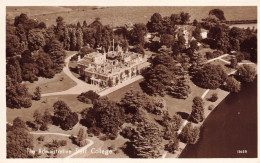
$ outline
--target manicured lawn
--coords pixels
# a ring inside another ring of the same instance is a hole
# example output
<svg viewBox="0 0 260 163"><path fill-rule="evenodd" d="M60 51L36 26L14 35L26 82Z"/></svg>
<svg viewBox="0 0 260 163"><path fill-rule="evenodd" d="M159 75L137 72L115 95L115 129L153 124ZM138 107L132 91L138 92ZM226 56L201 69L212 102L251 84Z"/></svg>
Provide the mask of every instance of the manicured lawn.
<svg viewBox="0 0 260 163"><path fill-rule="evenodd" d="M184 100L171 97L172 96L166 95L164 98L166 101L167 106L170 114L172 115L177 112L184 112L189 114L191 111L192 101L195 96L201 96L204 92L206 89L201 88L197 87L194 83L190 81L191 91L191 93L188 98ZM128 90L132 89L136 91L142 91L142 90L139 84L143 79L141 80L139 80L133 83L114 92L107 95L108 98L115 101L120 101L121 99Z"/></svg>
<svg viewBox="0 0 260 163"><path fill-rule="evenodd" d="M201 97L201 95L207 90L202 88L201 88L197 86L191 81L190 80L191 93L187 99L180 99L174 98L168 95L164 97L164 100L165 98L169 113L172 115L178 112L182 112L190 114L192 109L193 99L193 98L197 96Z"/></svg>
<svg viewBox="0 0 260 163"><path fill-rule="evenodd" d="M12 122L15 117L19 116L25 121L29 120L33 120L33 115L34 111L38 109L41 111L43 111L48 108L52 113L53 109L53 105L56 101L61 100L62 100L69 106L71 110L75 112L79 112L83 110L85 108L87 108L92 105L83 103L77 100L77 95L62 95L58 96L52 96L42 97L42 99L38 101L33 101L32 105L30 108L14 109L7 108L7 120L8 122Z"/></svg>
<svg viewBox="0 0 260 163"><path fill-rule="evenodd" d="M73 151L69 154L70 153L59 153L57 156L57 158L63 158L67 156L76 151L76 148L80 148L78 146L72 143L72 140L65 136L53 135L43 135L44 137L44 141L38 141L37 138L41 135L33 135L34 140L34 150L37 151L40 149L42 150L46 149L47 150L49 149L44 145L51 142L54 140L60 141L61 140L65 140L67 141L67 145L65 146L59 147L58 150L63 150L66 152L70 150ZM41 158L45 158L49 155L45 154L43 154L39 157Z"/></svg>
<svg viewBox="0 0 260 163"><path fill-rule="evenodd" d="M26 86L27 86L30 93L32 93L36 90L34 89L39 86L41 89L42 94L47 93L63 91L68 89L74 86L76 86L76 83L72 80L63 72L60 73L55 75L54 78L51 79L43 78L40 77L39 80L33 83L28 82L24 82Z"/></svg>
<svg viewBox="0 0 260 163"><path fill-rule="evenodd" d="M124 97L125 93L131 89L135 90L133 91L138 91L143 92L139 84L140 82L144 80L145 79L141 79L128 85L122 88L118 89L118 90L111 93L106 96L111 100L119 102L121 99L122 98Z"/></svg>
<svg viewBox="0 0 260 163"><path fill-rule="evenodd" d="M62 71L61 73L55 75L54 77L50 79L39 77L38 81L37 81L33 83L27 81L23 83L28 87L30 93L32 93L36 90L34 89L39 86L41 89L42 94L47 93L63 91L68 89L74 86L76 86L76 83L72 80ZM76 52L74 51L66 51L66 58L70 56Z"/></svg>

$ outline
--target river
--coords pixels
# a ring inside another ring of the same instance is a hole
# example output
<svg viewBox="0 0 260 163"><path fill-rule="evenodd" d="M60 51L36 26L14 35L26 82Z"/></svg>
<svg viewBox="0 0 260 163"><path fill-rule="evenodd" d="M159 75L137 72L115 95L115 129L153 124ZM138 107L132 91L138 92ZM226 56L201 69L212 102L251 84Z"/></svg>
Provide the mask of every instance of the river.
<svg viewBox="0 0 260 163"><path fill-rule="evenodd" d="M257 81L255 78L255 81L243 87L241 92L235 94L230 94L215 108L206 120L201 130L200 138L197 144L193 145L189 145L185 148L179 158L253 158L257 157Z"/></svg>

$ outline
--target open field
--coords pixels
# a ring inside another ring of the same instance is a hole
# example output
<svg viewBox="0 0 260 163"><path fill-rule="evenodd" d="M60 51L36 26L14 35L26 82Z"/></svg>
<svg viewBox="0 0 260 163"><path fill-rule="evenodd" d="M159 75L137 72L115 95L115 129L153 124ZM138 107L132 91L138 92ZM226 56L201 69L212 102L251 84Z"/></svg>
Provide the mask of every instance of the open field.
<svg viewBox="0 0 260 163"><path fill-rule="evenodd" d="M41 111L43 111L48 108L52 113L53 109L53 105L56 101L61 100L62 100L70 107L72 111L77 112L79 112L86 108L90 107L91 105L83 103L77 100L77 95L62 95L60 96L42 97L41 100L37 101L32 101L32 105L30 108L14 109L7 108L7 122L11 122L18 116L20 116L24 121L33 120L33 115L34 111L38 109Z"/></svg>
<svg viewBox="0 0 260 163"><path fill-rule="evenodd" d="M57 148L60 150L63 150L67 152L67 151L71 150L71 152L75 152L77 147L78 149L79 147L71 142L73 141L67 137L63 136L55 135L43 135L44 137L44 141L38 141L37 138L41 135L33 135L34 141L34 150L37 151L40 149L41 150L48 150L48 148L44 146L44 145L53 141L54 140L60 141L61 140L66 140L68 145ZM57 156L57 158L63 158L69 155L69 153L59 153ZM49 155L45 154L41 154L43 155L39 157L41 158L45 158Z"/></svg>
<svg viewBox="0 0 260 163"><path fill-rule="evenodd" d="M192 101L195 96L201 96L204 92L206 89L201 88L197 87L194 83L190 81L191 91L191 93L188 98L184 100L171 97L172 96L167 95L163 98L166 100L166 104L168 108L170 114L172 115L177 112L184 112L189 114L191 112L192 106ZM142 92L142 90L139 84L143 79L135 82L114 92L107 95L108 98L115 101L120 101L121 98L124 97L125 93L132 88L133 90Z"/></svg>
<svg viewBox="0 0 260 163"><path fill-rule="evenodd" d="M62 71L61 73L57 74L52 78L51 79L39 77L38 80L33 83L27 81L23 83L28 87L30 93L32 94L35 90L35 88L39 86L41 89L41 93L43 94L47 93L63 91L68 89L74 86L76 86L76 83L71 79ZM65 58L69 57L70 56L76 52L74 51L66 51L66 54Z"/></svg>
<svg viewBox="0 0 260 163"><path fill-rule="evenodd" d="M75 24L79 21L82 23L85 19L88 25L89 24L98 17L101 18L101 22L106 25L107 24L114 26L119 26L131 23L146 23L155 12L159 13L163 16L168 16L174 13L178 13L182 11L187 12L191 15L190 19L191 23L194 19L200 20L203 18L207 17L210 10L216 8L222 9L224 12L227 20L257 20L257 7L240 7L220 6L222 7L214 6L205 6L201 7L187 6L183 7L179 6L175 7L161 7L163 6L157 7L152 6L148 7L136 7L132 6L122 7L114 7L94 8L89 6L81 7L83 6L77 7L78 6L71 7L67 7L57 7L57 11L55 13L55 7L38 7L39 11L39 14L36 14L37 7L7 7L7 18L9 19L13 18L23 12L27 13L31 13L31 18L36 18L40 21L43 21L49 26L56 23L56 19L58 16L62 16L67 24L71 23Z"/></svg>
<svg viewBox="0 0 260 163"><path fill-rule="evenodd" d="M72 80L63 72L60 73L55 75L54 78L49 79L45 78L39 77L38 81L36 81L33 83L28 82L24 82L25 85L29 88L29 92L32 93L36 90L34 89L39 86L41 89L41 93L43 94L47 93L63 91L68 89L74 86L76 86L76 83Z"/></svg>

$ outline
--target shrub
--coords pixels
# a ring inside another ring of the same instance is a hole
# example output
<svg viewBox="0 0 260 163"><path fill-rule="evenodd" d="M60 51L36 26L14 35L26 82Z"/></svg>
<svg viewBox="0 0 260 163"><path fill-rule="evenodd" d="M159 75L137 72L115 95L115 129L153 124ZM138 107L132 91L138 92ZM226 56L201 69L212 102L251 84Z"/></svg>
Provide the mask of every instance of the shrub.
<svg viewBox="0 0 260 163"><path fill-rule="evenodd" d="M192 121L194 121L196 123L200 122L204 120L204 103L202 99L202 98L197 96L197 98L196 96L193 100L192 111L190 115Z"/></svg>
<svg viewBox="0 0 260 163"><path fill-rule="evenodd" d="M207 100L213 102L214 102L218 100L218 94L217 93L213 93L209 99Z"/></svg>
<svg viewBox="0 0 260 163"><path fill-rule="evenodd" d="M232 58L230 62L230 67L235 68L236 68L238 62L236 58Z"/></svg>
<svg viewBox="0 0 260 163"><path fill-rule="evenodd" d="M225 72L223 67L219 65L207 64L203 66L202 69L198 70L198 71L193 78L194 83L198 86L203 88L210 89L215 89L219 88L220 85L223 84L227 77L227 75Z"/></svg>
<svg viewBox="0 0 260 163"><path fill-rule="evenodd" d="M213 110L215 106L214 105L210 105L208 108L208 110Z"/></svg>
<svg viewBox="0 0 260 163"><path fill-rule="evenodd" d="M165 150L169 151L170 153L174 153L179 147L179 141L177 138L173 141L170 141L169 143L165 145Z"/></svg>
<svg viewBox="0 0 260 163"><path fill-rule="evenodd" d="M39 141L44 141L45 137L41 135L42 136L40 136L36 139Z"/></svg>
<svg viewBox="0 0 260 163"><path fill-rule="evenodd" d="M233 55L235 55L238 62L240 62L245 59L244 53L240 52L238 52Z"/></svg>
<svg viewBox="0 0 260 163"><path fill-rule="evenodd" d="M120 133L123 137L131 140L133 139L133 137L135 130L132 128L128 126L129 127L125 127Z"/></svg>
<svg viewBox="0 0 260 163"><path fill-rule="evenodd" d="M200 130L198 127L191 126L193 125L190 123L188 123L183 129L180 135L181 141L185 142L183 143L192 144L196 144L199 138Z"/></svg>
<svg viewBox="0 0 260 163"><path fill-rule="evenodd" d="M256 75L256 69L250 65L243 65L239 67L238 72L238 76L241 82L251 82L255 79Z"/></svg>
<svg viewBox="0 0 260 163"><path fill-rule="evenodd" d="M49 130L48 129L48 125L45 123L43 123L40 128L40 130L45 131Z"/></svg>
<svg viewBox="0 0 260 163"><path fill-rule="evenodd" d="M115 145L112 145L107 148L110 150L115 150Z"/></svg>
<svg viewBox="0 0 260 163"><path fill-rule="evenodd" d="M226 84L224 85L224 89L230 92L232 92L236 93L240 91L241 89L241 83L238 81L233 77L228 77L226 81Z"/></svg>
<svg viewBox="0 0 260 163"><path fill-rule="evenodd" d="M65 140L61 140L58 142L60 145L61 146L66 146L67 145L67 141Z"/></svg>
<svg viewBox="0 0 260 163"><path fill-rule="evenodd" d="M81 102L89 104L95 102L93 101L99 98L99 95L95 92L91 90L90 91L82 93L77 97L80 102L81 100Z"/></svg>

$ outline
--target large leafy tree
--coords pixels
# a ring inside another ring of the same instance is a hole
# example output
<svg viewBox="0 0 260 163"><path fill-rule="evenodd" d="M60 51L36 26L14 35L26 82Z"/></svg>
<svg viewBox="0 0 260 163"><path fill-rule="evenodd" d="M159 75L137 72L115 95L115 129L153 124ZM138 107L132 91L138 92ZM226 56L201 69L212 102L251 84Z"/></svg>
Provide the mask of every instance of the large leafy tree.
<svg viewBox="0 0 260 163"><path fill-rule="evenodd" d="M53 65L53 61L51 59L50 55L42 51L39 51L38 54L35 55L36 60L35 62L37 66L39 73L38 75L42 77L48 78L52 78L55 74L54 68Z"/></svg>
<svg viewBox="0 0 260 163"><path fill-rule="evenodd" d="M31 51L32 51L38 50L45 45L45 41L43 31L39 29L33 29L29 31L28 36L28 47L30 50Z"/></svg>
<svg viewBox="0 0 260 163"><path fill-rule="evenodd" d="M64 51L61 43L57 40L53 40L51 41L47 44L45 48L45 52L49 54L51 59L53 63L53 67L56 73L58 73L62 71L64 64L65 55L65 51Z"/></svg>
<svg viewBox="0 0 260 163"><path fill-rule="evenodd" d="M222 66L219 65L207 64L205 65L204 65L202 69L198 70L198 71L194 77L193 77L195 84L203 88L210 89L215 89L219 88L220 85L224 83L227 77L227 75L224 70Z"/></svg>
<svg viewBox="0 0 260 163"><path fill-rule="evenodd" d="M234 92L236 93L240 91L241 87L241 83L238 81L233 77L228 77L226 81L226 84L224 86L225 90L226 90L230 92Z"/></svg>
<svg viewBox="0 0 260 163"><path fill-rule="evenodd" d="M17 57L11 57L8 61L6 65L6 73L9 77L13 79L19 83L23 82L22 81L22 76L21 69L19 61L19 58Z"/></svg>
<svg viewBox="0 0 260 163"><path fill-rule="evenodd" d="M160 32L163 27L161 26L163 26L162 21L162 16L158 13L154 13L151 17L150 21L148 22L146 26L147 26L147 29L151 32Z"/></svg>
<svg viewBox="0 0 260 163"><path fill-rule="evenodd" d="M243 82L250 82L254 81L254 80L256 76L256 69L251 65L243 65L239 67L238 71L238 75L239 79Z"/></svg>
<svg viewBox="0 0 260 163"><path fill-rule="evenodd" d="M224 12L220 9L213 9L209 11L209 15L214 15L215 16L220 20L226 20L225 15L224 17Z"/></svg>
<svg viewBox="0 0 260 163"><path fill-rule="evenodd" d="M121 126L124 122L124 113L122 109L123 108L118 107L116 103L107 99L108 98L100 98L94 102L93 108L91 108L87 111L82 113L83 122L84 121L88 128L88 132L95 133L93 134L99 135L101 131L103 133L110 139L114 139L117 137L119 130Z"/></svg>
<svg viewBox="0 0 260 163"><path fill-rule="evenodd" d="M31 100L32 97L31 96L28 92L28 88L25 87L25 85L21 84L16 81L12 79L8 76L6 76L6 99L7 107L14 108L18 108L20 109L22 107L28 108L29 107L32 105Z"/></svg>
<svg viewBox="0 0 260 163"><path fill-rule="evenodd" d="M192 120L197 123L203 121L204 119L204 103L201 97L196 96L193 100L192 111L190 115L191 120Z"/></svg>
<svg viewBox="0 0 260 163"><path fill-rule="evenodd" d="M53 106L54 110L54 122L56 125L60 125L62 129L67 130L72 129L78 122L78 115L74 112L72 112L70 108L69 108L65 102L61 101L56 101Z"/></svg>
<svg viewBox="0 0 260 163"><path fill-rule="evenodd" d="M33 151L33 138L31 134L28 131L24 122L18 117L16 118L15 118L13 122L13 126L9 128L9 129L7 132L7 137L6 141L7 145L7 158L26 158L33 157L32 155L27 152L27 149L32 149Z"/></svg>
<svg viewBox="0 0 260 163"><path fill-rule="evenodd" d="M21 63L21 67L23 80L33 82L38 80L38 75L39 71L37 66L35 62L35 58L29 50L27 50L23 52L20 62Z"/></svg>
<svg viewBox="0 0 260 163"><path fill-rule="evenodd" d="M139 124L138 124L134 138L132 142L133 152L134 157L139 158L157 158L161 156L162 142L162 135L161 130L154 124L146 121Z"/></svg>
<svg viewBox="0 0 260 163"><path fill-rule="evenodd" d="M182 140L184 143L191 144L196 144L199 138L200 130L199 128L194 126L190 123L188 123L183 129L180 135L181 142Z"/></svg>
<svg viewBox="0 0 260 163"><path fill-rule="evenodd" d="M147 33L147 29L145 25L141 23L137 24L135 24L133 28L130 32L129 37L130 35L130 41L133 45L140 44L141 46L145 46L144 45L145 42L144 37Z"/></svg>

